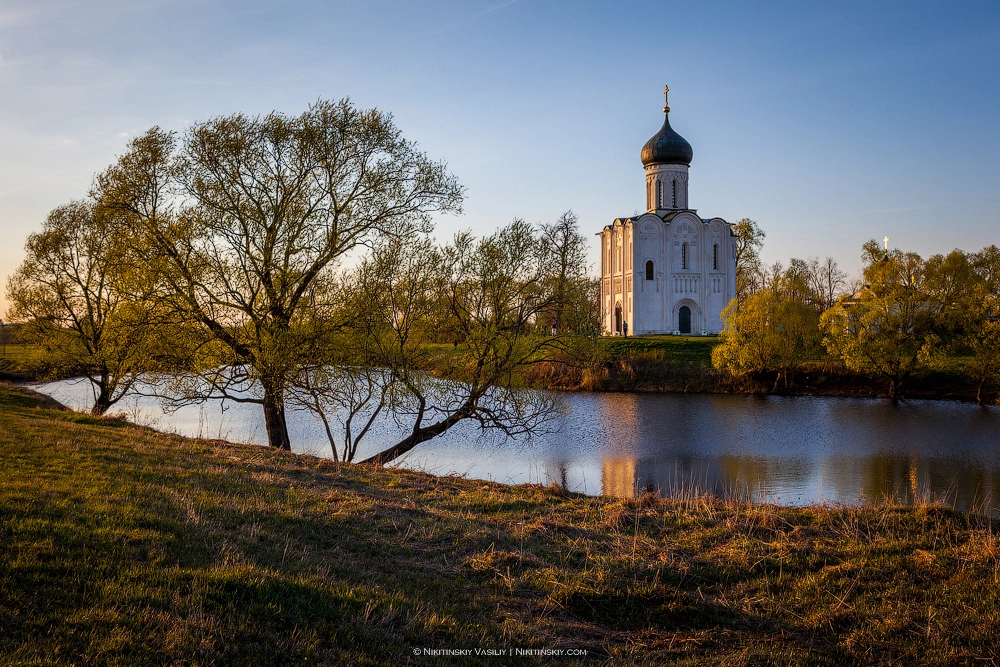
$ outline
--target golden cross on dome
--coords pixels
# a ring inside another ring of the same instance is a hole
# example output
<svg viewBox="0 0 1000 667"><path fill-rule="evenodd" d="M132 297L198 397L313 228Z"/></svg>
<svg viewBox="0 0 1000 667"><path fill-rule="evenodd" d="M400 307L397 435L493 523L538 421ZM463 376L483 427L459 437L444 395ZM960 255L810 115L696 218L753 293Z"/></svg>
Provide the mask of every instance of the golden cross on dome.
<svg viewBox="0 0 1000 667"><path fill-rule="evenodd" d="M665 85L664 90L665 101L664 112L668 114L670 110L668 102L668 97L669 87Z"/></svg>

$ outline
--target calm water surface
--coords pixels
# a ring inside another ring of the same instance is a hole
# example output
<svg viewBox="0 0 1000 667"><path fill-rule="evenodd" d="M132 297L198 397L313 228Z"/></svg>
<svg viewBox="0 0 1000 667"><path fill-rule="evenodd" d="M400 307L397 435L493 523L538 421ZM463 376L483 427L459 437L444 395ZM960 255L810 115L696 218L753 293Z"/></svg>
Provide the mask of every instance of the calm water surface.
<svg viewBox="0 0 1000 667"><path fill-rule="evenodd" d="M752 397L724 395L634 394L580 394L563 394L566 410L553 432L526 442L498 443L481 439L472 425L460 425L436 439L420 445L396 464L437 474L454 474L509 483L554 482L584 493L630 496L650 490L664 494L709 491L721 495L739 494L788 505L895 498L904 502L937 498L964 510L984 506L1000 512L1000 409L937 401L902 401L895 405L886 400L818 397ZM267 443L259 406L209 403L166 414L155 399L139 398L115 406L136 422L185 435L224 438L236 442ZM295 451L329 457L331 453L321 424L307 412L289 414L290 433ZM71 407L86 410L92 400L88 383L72 380L35 387ZM395 442L400 430L388 420L361 445L363 457Z"/></svg>

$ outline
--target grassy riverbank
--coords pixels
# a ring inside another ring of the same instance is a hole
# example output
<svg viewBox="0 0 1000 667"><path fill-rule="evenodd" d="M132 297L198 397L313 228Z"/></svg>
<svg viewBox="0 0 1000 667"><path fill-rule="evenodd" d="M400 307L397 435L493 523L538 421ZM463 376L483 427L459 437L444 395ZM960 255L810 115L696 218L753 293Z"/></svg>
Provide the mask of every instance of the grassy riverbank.
<svg viewBox="0 0 1000 667"><path fill-rule="evenodd" d="M538 364L526 376L527 383L535 388L573 391L612 391L761 394L775 391L776 372L771 372L749 377L733 378L713 368L711 359L712 349L720 342L718 336L642 336L629 338L613 337L598 338L596 345L585 343L570 347L566 352L553 354L550 360ZM885 380L847 370L841 362L831 357L819 357L804 361L796 371L789 373L789 387L779 386L777 393L796 395L855 397L886 397L889 387ZM976 401L977 385L967 372L969 357L953 353L931 369L921 369L907 379L903 391L908 398ZM987 404L995 402L998 386L989 382L984 395Z"/></svg>
<svg viewBox="0 0 1000 667"><path fill-rule="evenodd" d="M1000 524L936 507L782 508L698 499L679 500L587 498L538 487L516 487L395 470L350 466L253 447L187 439L56 409L51 401L0 385L0 662L7 664L441 664L441 659L413 655L414 649L585 649L589 661L619 664L963 664L1000 655ZM500 657L490 664L553 663L552 659ZM448 659L446 664L482 664L475 656Z"/></svg>

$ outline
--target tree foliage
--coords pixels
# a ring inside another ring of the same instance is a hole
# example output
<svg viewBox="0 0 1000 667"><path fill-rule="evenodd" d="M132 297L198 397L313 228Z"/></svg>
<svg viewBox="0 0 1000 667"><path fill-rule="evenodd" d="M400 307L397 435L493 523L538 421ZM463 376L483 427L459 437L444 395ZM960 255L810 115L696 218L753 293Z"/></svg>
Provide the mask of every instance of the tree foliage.
<svg viewBox="0 0 1000 667"><path fill-rule="evenodd" d="M22 307L15 314L52 339L71 335L85 353L61 342L46 346L65 352L65 364L90 365L93 382L101 384L102 407L119 399L143 373L162 371L154 380L161 397L175 405L216 399L261 404L270 445L290 449L286 409L310 410L321 418L336 458L351 462L378 420L389 418L408 429L405 438L367 461L383 464L467 419L485 431L514 437L534 433L555 413L552 396L520 389L520 374L560 343L548 329L580 331L595 319L595 283L587 276L585 242L572 211L537 231L520 220L481 240L465 232L443 246L430 240L430 214L459 209L463 191L442 163L433 162L402 138L386 114L358 110L345 101L316 103L300 116L226 116L193 125L180 137L155 127L131 142L123 155L95 179L90 202L55 211L48 229L28 244L36 254L10 286ZM430 348L445 335L453 338L452 368L439 378L428 373ZM126 348L127 314L144 314L142 346ZM92 363L98 341L106 356L117 354L131 366ZM39 265L53 273L51 256L64 261L45 294ZM171 343L150 352L149 335ZM339 263L350 255L358 262L344 271ZM86 260L87 280L73 282ZM105 318L89 322L80 312Z"/></svg>
<svg viewBox="0 0 1000 667"><path fill-rule="evenodd" d="M546 288L550 295L548 308L539 314L540 325L559 332L588 333L600 327L599 300L599 283L588 276L587 257L587 239L580 233L578 217L570 209L554 222L540 225L540 240L545 270Z"/></svg>
<svg viewBox="0 0 1000 667"><path fill-rule="evenodd" d="M373 304L377 345L375 363L386 369L395 386L390 393L394 415L408 425L408 435L398 442L366 460L381 466L465 420L473 420L483 431L508 437L532 435L554 416L556 404L549 394L521 388L519 373L541 359L554 342L533 324L552 304L545 249L530 225L516 219L512 224L481 240L465 232L435 252L424 251L413 257L415 246L402 244L397 251L411 254L410 260L374 257L384 264L411 266L418 279L399 281L380 287L381 282L361 282L359 295L382 291L390 294ZM455 349L452 376L441 380L422 371L419 356L426 353L431 328L445 322L462 336L462 344Z"/></svg>
<svg viewBox="0 0 1000 667"><path fill-rule="evenodd" d="M302 366L310 365L315 340L329 335L320 324L332 324L314 316L314 294L331 293L336 261L356 248L370 246L385 237L427 227L431 212L458 210L463 191L442 163L433 162L402 137L388 116L375 111L360 111L344 99L339 102L319 101L296 118L273 112L265 117L228 116L193 125L179 142L156 127L132 143L118 163L99 176L95 193L103 205L122 212L142 235L165 303L184 328L191 357L184 366L199 377L185 385L190 400L218 397L262 404L269 444L286 450L290 447L285 414L285 395Z"/></svg>
<svg viewBox="0 0 1000 667"><path fill-rule="evenodd" d="M955 339L969 322L967 308L974 284L975 274L964 253L956 250L947 256L935 256L925 261L915 253L897 250L883 251L875 240L871 240L864 245L863 286L855 296L842 299L823 315L824 344L831 353L842 359L848 368L882 377L888 384L888 393L893 399L901 394L908 380L917 369L933 364L943 353L948 342Z"/></svg>
<svg viewBox="0 0 1000 667"><path fill-rule="evenodd" d="M858 286L849 287L846 275L832 258L792 259L787 268L778 263L765 267L756 260L755 283L741 301L735 300L723 313L722 343L712 353L715 366L737 376L776 373L775 390L804 359L820 355L816 343L820 335L828 353L841 360L851 370L883 379L890 397L901 396L914 372L941 366L948 353L964 355L967 371L978 385L977 397L980 403L1000 372L1000 252L994 245L972 255L958 250L924 259L914 253L897 250L885 251L873 239L863 246L864 275ZM745 225L744 233L753 237L751 225Z"/></svg>
<svg viewBox="0 0 1000 667"><path fill-rule="evenodd" d="M12 345L22 340L20 334L21 330L21 326L0 320L0 354L6 355L7 351L7 346Z"/></svg>
<svg viewBox="0 0 1000 667"><path fill-rule="evenodd" d="M423 235L388 239L374 247L356 267L342 276L338 341L302 371L293 385L293 402L319 414L337 458L354 461L360 443L380 416L393 419L406 436L365 461L383 465L466 420L474 421L482 431L507 436L531 435L554 415L555 403L549 395L520 388L519 373L539 360L557 342L533 325L538 315L551 306L545 249L532 228L520 220L481 240L468 233L458 234L451 243L439 246ZM461 342L448 355L451 365L444 378L428 373L438 329L444 325L461 334Z"/></svg>
<svg viewBox="0 0 1000 667"><path fill-rule="evenodd" d="M760 253L765 235L755 221L744 218L734 226L737 248L737 296L722 313L723 325L720 344L713 351L713 365L735 377L760 377L774 373L773 391L790 386L790 373L806 359L821 352L819 322L820 314L841 294L846 285L846 277L833 258L804 260L793 258L785 268L779 261L767 267L761 262Z"/></svg>
<svg viewBox="0 0 1000 667"><path fill-rule="evenodd" d="M743 218L734 225L733 230L736 241L736 290L737 308L745 301L748 296L760 290L764 281L764 272L759 253L762 248L765 234L756 221L747 218Z"/></svg>
<svg viewBox="0 0 1000 667"><path fill-rule="evenodd" d="M771 267L768 282L764 288L748 294L741 305L735 300L721 313L724 323L720 344L713 349L712 358L714 366L736 376L749 376L776 372L772 391L776 391L782 384L786 390L789 385L789 372L804 360L813 356L820 350L819 313L812 299L805 262L794 260L789 268L784 270L779 263Z"/></svg>
<svg viewBox="0 0 1000 667"><path fill-rule="evenodd" d="M982 405L985 401L985 391L990 383L995 385L1000 372L1000 251L995 244L966 257L974 273L965 301L957 311L963 317L959 317L960 341L973 353L968 368L977 385L977 402Z"/></svg>
<svg viewBox="0 0 1000 667"><path fill-rule="evenodd" d="M292 385L293 401L317 414L323 422L335 456L353 462L362 441L380 417L399 417L410 409L412 390L430 379L424 369L427 365L431 343L436 339L441 304L438 289L443 260L440 250L427 235L414 234L406 237L388 237L376 244L357 266L341 276L331 320L339 323L331 341L312 352L310 363L302 366Z"/></svg>
<svg viewBox="0 0 1000 667"><path fill-rule="evenodd" d="M88 201L78 201L58 207L50 213L41 231L29 236L26 245L26 258L8 283L7 293L11 303L9 318L23 323L19 330L22 339L37 346L37 352L29 362L42 376L57 377L81 373L94 387L93 414L103 414L132 388L142 372L152 370L162 344L157 340L162 331L156 325L162 313L150 296L150 286L128 236L122 233L113 212Z"/></svg>

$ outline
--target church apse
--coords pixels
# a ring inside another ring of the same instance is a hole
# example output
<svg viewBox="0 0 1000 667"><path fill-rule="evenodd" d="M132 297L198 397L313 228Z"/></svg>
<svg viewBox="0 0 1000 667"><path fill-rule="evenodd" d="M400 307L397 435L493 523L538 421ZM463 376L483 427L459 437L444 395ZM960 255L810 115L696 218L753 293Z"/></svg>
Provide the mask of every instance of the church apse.
<svg viewBox="0 0 1000 667"><path fill-rule="evenodd" d="M605 335L621 335L626 322L630 334L716 334L722 329L721 312L735 295L735 241L731 225L721 218L702 219L690 205L688 198L689 170L693 155L692 146L670 126L670 106L665 104L663 126L642 148L640 157L645 170L646 214L618 218L601 231L601 295L602 327ZM685 302L691 321L689 326L680 319L680 301ZM621 304L620 323L616 304Z"/></svg>

